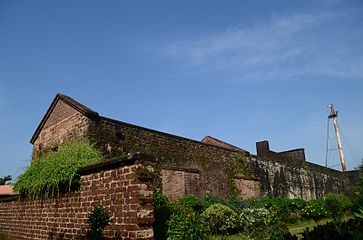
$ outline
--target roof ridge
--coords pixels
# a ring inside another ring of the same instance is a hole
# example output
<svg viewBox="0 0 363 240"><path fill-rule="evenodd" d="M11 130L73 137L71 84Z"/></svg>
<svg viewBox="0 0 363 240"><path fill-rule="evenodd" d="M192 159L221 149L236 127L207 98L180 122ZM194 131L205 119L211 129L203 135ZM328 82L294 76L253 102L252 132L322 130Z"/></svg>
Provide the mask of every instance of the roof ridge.
<svg viewBox="0 0 363 240"><path fill-rule="evenodd" d="M221 144L225 145L225 147L232 148L236 150L247 152L249 152L241 148L226 142L222 140L216 138L209 135L206 135L201 141L201 142L211 145L216 145L214 144L209 142L208 140L211 139L212 141L216 141L220 143Z"/></svg>
<svg viewBox="0 0 363 240"><path fill-rule="evenodd" d="M86 106L82 104L70 97L61 93L57 93L51 104L42 119L29 142L33 144L39 133L42 128L49 117L55 106L58 101L61 100L67 104L71 107L87 117L97 117L100 115L99 114Z"/></svg>

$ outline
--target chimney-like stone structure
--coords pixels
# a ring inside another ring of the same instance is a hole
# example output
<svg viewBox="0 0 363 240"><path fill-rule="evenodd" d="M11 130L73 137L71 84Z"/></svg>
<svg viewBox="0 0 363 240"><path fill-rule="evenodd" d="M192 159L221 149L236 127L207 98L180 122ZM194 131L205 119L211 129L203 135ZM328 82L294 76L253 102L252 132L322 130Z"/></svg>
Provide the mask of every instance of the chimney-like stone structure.
<svg viewBox="0 0 363 240"><path fill-rule="evenodd" d="M258 156L262 157L264 156L268 156L270 153L269 142L267 140L263 140L263 141L256 142L257 157Z"/></svg>

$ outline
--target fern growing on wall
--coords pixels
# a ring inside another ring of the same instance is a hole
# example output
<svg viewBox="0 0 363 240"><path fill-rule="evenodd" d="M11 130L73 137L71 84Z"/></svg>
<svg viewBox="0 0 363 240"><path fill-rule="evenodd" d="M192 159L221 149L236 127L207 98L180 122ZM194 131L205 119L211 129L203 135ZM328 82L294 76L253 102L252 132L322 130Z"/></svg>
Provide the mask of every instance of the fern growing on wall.
<svg viewBox="0 0 363 240"><path fill-rule="evenodd" d="M73 142L60 145L57 151L48 153L44 158L41 158L34 162L31 166L27 168L25 172L19 176L15 185L14 190L20 193L21 197L36 199L45 197L46 198L52 197L60 193L66 193L80 186L80 177L77 172L82 167L102 161L102 153L86 142Z"/></svg>

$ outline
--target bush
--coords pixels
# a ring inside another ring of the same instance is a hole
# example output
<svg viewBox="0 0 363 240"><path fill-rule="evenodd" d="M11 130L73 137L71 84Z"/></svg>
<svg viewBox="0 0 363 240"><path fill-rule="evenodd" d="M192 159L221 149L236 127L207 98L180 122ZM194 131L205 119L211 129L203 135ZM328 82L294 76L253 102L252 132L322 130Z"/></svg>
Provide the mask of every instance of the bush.
<svg viewBox="0 0 363 240"><path fill-rule="evenodd" d="M204 211L201 215L201 217L207 230L212 234L217 235L228 235L235 231L237 227L237 214L230 208L224 205L218 203L212 205Z"/></svg>
<svg viewBox="0 0 363 240"><path fill-rule="evenodd" d="M201 213L206 209L205 205L201 199L196 196L192 195L190 196L186 196L182 198L179 200L179 204L183 205L184 206L192 208L194 211L200 214Z"/></svg>
<svg viewBox="0 0 363 240"><path fill-rule="evenodd" d="M325 207L325 204L323 200L309 200L311 201L307 201L305 207L299 211L300 215L307 219L312 219L315 221L317 221L324 218L329 217L330 213L328 211Z"/></svg>
<svg viewBox="0 0 363 240"><path fill-rule="evenodd" d="M104 228L109 224L110 220L108 213L107 213L102 205L96 205L93 211L88 217L89 230L87 234L87 239L90 240L100 240L104 239Z"/></svg>
<svg viewBox="0 0 363 240"><path fill-rule="evenodd" d="M337 221L329 222L324 225L318 225L313 228L313 230L305 230L302 234L304 240L317 240L315 239L324 240L336 240L347 239L358 240L363 239L363 221L358 219L351 219L345 222Z"/></svg>
<svg viewBox="0 0 363 240"><path fill-rule="evenodd" d="M225 199L219 196L215 196L209 195L210 196L206 196L202 198L201 197L201 202L203 206L203 211L210 207L211 205L219 203L220 204L226 205L226 203Z"/></svg>
<svg viewBox="0 0 363 240"><path fill-rule="evenodd" d="M61 145L58 147L58 151L49 153L45 158L36 160L24 173L19 176L15 185L14 190L19 192L22 197L27 197L35 199L43 197L51 197L57 194L68 192L79 187L80 183L80 177L77 172L82 167L102 161L102 153L91 146L91 145L85 142L75 142Z"/></svg>
<svg viewBox="0 0 363 240"><path fill-rule="evenodd" d="M325 205L325 209L330 212L330 215L335 219L340 219L344 214L347 211L352 207L352 203L351 200L346 197L342 195L332 194L331 193L327 195L324 200Z"/></svg>
<svg viewBox="0 0 363 240"><path fill-rule="evenodd" d="M267 209L263 208L245 208L241 213L239 216L239 229L241 230L242 234L254 239L257 235L262 238L260 235L263 234L264 230L270 223L270 219L271 215Z"/></svg>
<svg viewBox="0 0 363 240"><path fill-rule="evenodd" d="M167 238L168 225L167 223L169 220L172 213L171 207L168 199L159 191L155 191L154 196L154 211L155 221L153 225L155 239L162 240L166 240Z"/></svg>
<svg viewBox="0 0 363 240"><path fill-rule="evenodd" d="M216 196L212 196L210 195L199 199L198 205L199 204L201 204L201 212L205 211L207 208L214 204L218 204L217 203L227 206L233 210L237 213L240 213L244 207L245 206L244 201L235 197L232 197L225 199L222 197ZM196 208L194 207L193 207L194 209Z"/></svg>
<svg viewBox="0 0 363 240"><path fill-rule="evenodd" d="M239 222L241 234L240 235L242 239L250 239L254 240L269 239L273 240L290 239L292 240L298 237L291 235L287 227L287 225L281 222L277 222L274 215L270 213L267 209L263 208L247 208L242 211L239 217Z"/></svg>
<svg viewBox="0 0 363 240"><path fill-rule="evenodd" d="M299 219L299 215L298 212L302 209L303 209L307 202L301 199L293 199L271 198L265 198L260 201L264 204L264 205L272 214L276 216L278 220L286 222L295 222Z"/></svg>
<svg viewBox="0 0 363 240"><path fill-rule="evenodd" d="M180 204L176 204L172 206L172 213L170 219L167 223L168 224L167 239L170 240L205 240L209 239L207 232L204 227L200 218L193 210L192 208L184 206Z"/></svg>

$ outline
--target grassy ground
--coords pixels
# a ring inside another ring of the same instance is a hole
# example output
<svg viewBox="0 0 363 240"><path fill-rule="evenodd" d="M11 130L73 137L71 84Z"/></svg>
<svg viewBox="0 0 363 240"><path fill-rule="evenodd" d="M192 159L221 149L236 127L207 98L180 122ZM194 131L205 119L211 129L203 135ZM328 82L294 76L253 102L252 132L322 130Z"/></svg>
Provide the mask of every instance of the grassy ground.
<svg viewBox="0 0 363 240"><path fill-rule="evenodd" d="M321 219L323 220L319 220L318 223L312 220L300 221L296 223L292 224L288 224L288 226L290 233L295 234L300 240L302 237L302 235L301 235L304 231L306 229L313 229L313 227L319 224L320 225L324 224L332 220L333 219ZM224 238L222 239L225 240L241 240L240 236L238 235L233 235L231 236L226 237L228 238ZM219 236L213 236L212 235L211 240L221 240L222 238Z"/></svg>
<svg viewBox="0 0 363 240"><path fill-rule="evenodd" d="M295 234L300 240L302 237L302 235L301 235L304 231L306 229L313 229L314 227L315 226L319 224L320 225L324 224L329 221L331 221L331 219L321 219L323 220L319 220L318 223L312 220L300 221L296 223L292 224L288 224L288 226L290 233Z"/></svg>
<svg viewBox="0 0 363 240"><path fill-rule="evenodd" d="M228 238L224 238L222 239L225 240L241 240L241 238L237 235L233 235L231 236L226 237ZM222 238L219 236L213 236L212 235L211 240L221 240Z"/></svg>

